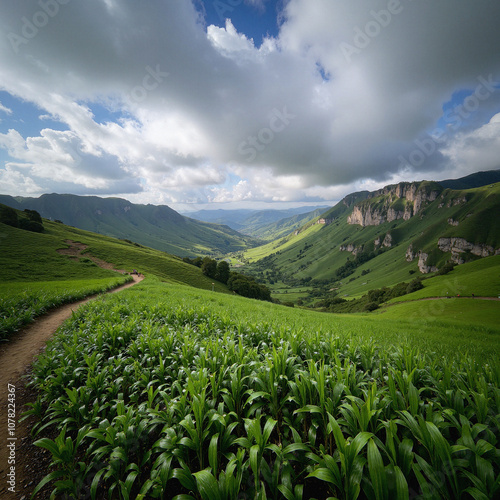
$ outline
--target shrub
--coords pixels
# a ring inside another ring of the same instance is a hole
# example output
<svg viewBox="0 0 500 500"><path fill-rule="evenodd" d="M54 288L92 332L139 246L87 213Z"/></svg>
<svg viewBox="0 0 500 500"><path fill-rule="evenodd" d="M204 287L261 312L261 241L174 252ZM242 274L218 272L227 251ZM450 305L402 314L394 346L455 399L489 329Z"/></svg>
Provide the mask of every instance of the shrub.
<svg viewBox="0 0 500 500"><path fill-rule="evenodd" d="M205 257L202 262L201 269L203 273L204 274L209 277L215 279L216 277L217 267L217 263L215 260L208 257Z"/></svg>
<svg viewBox="0 0 500 500"><path fill-rule="evenodd" d="M13 208L3 205L0 208L0 222L13 227L19 227L19 224L17 212Z"/></svg>
<svg viewBox="0 0 500 500"><path fill-rule="evenodd" d="M421 279L417 278L416 278L409 283L406 291L407 294L414 292L423 288L423 285Z"/></svg>
<svg viewBox="0 0 500 500"><path fill-rule="evenodd" d="M452 271L453 271L454 267L454 263L450 262L447 262L437 273L436 271L435 275L443 275L447 274Z"/></svg>
<svg viewBox="0 0 500 500"><path fill-rule="evenodd" d="M366 304L364 308L365 311L370 312L375 310L379 308L379 305L375 302L370 302Z"/></svg>
<svg viewBox="0 0 500 500"><path fill-rule="evenodd" d="M33 210L25 209L24 212L27 216L29 220L43 224L42 219L40 215L37 211Z"/></svg>
<svg viewBox="0 0 500 500"><path fill-rule="evenodd" d="M32 220L24 219L20 219L19 222L19 228L21 229L30 231L40 233L44 231L44 226L40 223Z"/></svg>

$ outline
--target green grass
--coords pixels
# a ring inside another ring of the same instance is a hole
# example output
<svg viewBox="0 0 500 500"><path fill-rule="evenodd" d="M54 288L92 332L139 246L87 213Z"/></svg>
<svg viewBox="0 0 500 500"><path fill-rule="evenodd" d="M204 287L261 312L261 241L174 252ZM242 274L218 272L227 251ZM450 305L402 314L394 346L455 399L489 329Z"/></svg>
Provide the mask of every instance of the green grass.
<svg viewBox="0 0 500 500"><path fill-rule="evenodd" d="M3 270L2 281L9 282L27 281L25 282L112 277L116 277L118 273L100 268L84 257L78 261L57 253L56 249L69 247L64 240L71 240L88 245L88 253L114 265L116 269L122 269L129 272L136 269L145 274L153 274L163 280L174 283L179 283L211 290L213 281L202 274L200 269L185 263L179 258L157 250L67 226L62 224L44 220L45 232L42 234L32 233L0 224L0 265ZM216 291L229 293L227 286L215 281Z"/></svg>
<svg viewBox="0 0 500 500"><path fill-rule="evenodd" d="M77 261L58 254L55 250L68 247L63 240L82 235L78 231L63 225L45 221L46 232L40 234L14 228L0 223L0 256L1 282L19 282L48 281L76 279L116 277L116 273L102 269L92 263Z"/></svg>
<svg viewBox="0 0 500 500"><path fill-rule="evenodd" d="M392 303L413 300L430 297L444 297L448 296L453 297L457 295L466 296L471 296L500 297L500 255L481 259L455 267L451 272L445 275L432 277L423 281L424 288L411 294L396 298L391 301Z"/></svg>
<svg viewBox="0 0 500 500"><path fill-rule="evenodd" d="M455 334L460 338L468 337L470 342L483 342L483 335L492 335L499 340L500 332L499 320L500 316L500 302L468 298L453 298L449 299L428 300L398 303L384 306L373 314L381 321L390 320L412 322L430 328L436 328L435 337L439 336L438 330L444 332L442 337L444 342L449 343L453 346L455 342ZM465 335L465 332L470 332L470 335ZM490 344L490 348L495 347Z"/></svg>
<svg viewBox="0 0 500 500"><path fill-rule="evenodd" d="M5 338L38 316L57 306L80 299L88 295L108 290L128 280L118 272L100 268L88 258L88 254L113 264L116 269L121 269L129 272L136 269L145 274L155 275L162 280L211 290L212 286L220 293L230 293L226 286L203 275L199 268L184 263L181 259L162 252L128 242L107 237L61 224L44 220L45 233L36 233L19 229L0 223L0 267L2 271L0 279L0 338ZM88 245L88 249L77 259L59 254L56 250L67 248L66 239Z"/></svg>
<svg viewBox="0 0 500 500"><path fill-rule="evenodd" d="M106 296L83 307L64 324L34 367L32 378L41 395L29 413L40 418L35 430L43 432L35 445L50 450L54 467L48 477L55 497L89 495L94 497L202 499L265 498L395 498L408 499L418 495L435 499L464 498L471 492L477 498L493 498L498 492L498 430L500 366L498 360L499 330L449 322L415 321L413 317L389 319L390 311L377 315L340 316L295 309L148 279L116 296ZM50 428L60 435L55 440L42 436Z"/></svg>
<svg viewBox="0 0 500 500"><path fill-rule="evenodd" d="M229 310L233 319L239 322L268 325L276 329L289 327L302 332L309 332L313 335L319 332L326 335L335 334L348 337L353 341L368 342L372 339L379 345L388 348L395 345L402 346L411 346L430 353L439 351L443 355L453 358L457 356L457 348L463 340L471 350L471 354L481 363L488 358L495 358L500 349L500 326L495 324L490 317L486 317L485 322L481 321L481 309L476 308L488 307L494 316L495 307L500 310L500 303L483 301L477 300L464 310L461 319L461 325L456 324L453 311L434 309L433 319L429 314L424 312L433 302L414 302L420 306L421 315L418 306L414 308L415 314L408 316L394 312L391 318L389 312L382 314L367 313L350 315L325 313L252 300L237 296L208 292L185 287L160 283L143 282L133 287L134 296L144 300L150 295L161 297L172 306L195 310L202 306L209 307L212 313L224 316ZM471 348L470 344L482 328L496 332L497 336L492 337L483 345ZM287 294L283 294L280 298L284 301ZM437 330L436 323L442 323Z"/></svg>
<svg viewBox="0 0 500 500"><path fill-rule="evenodd" d="M24 325L29 324L37 317L55 307L81 299L85 297L112 289L132 279L128 276L117 276L110 278L38 282L18 282L0 283L0 339L5 339Z"/></svg>
<svg viewBox="0 0 500 500"><path fill-rule="evenodd" d="M254 262L270 255L278 250L283 251L293 246L294 247L302 241L315 234L325 226L308 223L306 228L301 231L298 235L291 235L276 241L276 240L267 244L250 249L243 252L245 259L249 262Z"/></svg>

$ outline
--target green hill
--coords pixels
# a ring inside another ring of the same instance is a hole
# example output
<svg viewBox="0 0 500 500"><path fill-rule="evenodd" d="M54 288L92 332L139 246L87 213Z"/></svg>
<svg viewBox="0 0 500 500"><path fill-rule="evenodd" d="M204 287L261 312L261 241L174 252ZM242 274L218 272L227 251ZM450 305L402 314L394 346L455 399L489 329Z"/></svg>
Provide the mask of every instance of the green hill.
<svg viewBox="0 0 500 500"><path fill-rule="evenodd" d="M442 187L452 189L469 189L500 182L500 170L493 170L491 171L477 172L461 178L439 181L439 183Z"/></svg>
<svg viewBox="0 0 500 500"><path fill-rule="evenodd" d="M116 269L120 269L131 272L134 268L147 275L153 274L163 281L187 285L208 290L212 288L212 280L203 275L198 267L184 263L181 258L164 252L127 241L101 235L44 219L43 223L44 229L43 234L21 229L0 222L0 262L3 283L16 282L55 281L61 279L74 279L116 277L118 273L101 268L88 262L85 256L76 260L60 254L56 250L69 247L68 241L79 242L88 246L86 253L99 258L114 265ZM226 287L217 282L218 291L227 291ZM23 212L18 212L21 217Z"/></svg>
<svg viewBox="0 0 500 500"><path fill-rule="evenodd" d="M19 210L26 209L36 210L45 218L62 221L68 225L117 238L126 239L179 256L188 256L232 252L246 249L259 243L254 238L242 235L229 227L198 221L181 215L167 206L139 205L120 198L103 198L92 196L80 196L64 194L45 194L38 198L15 197L0 195L0 202Z"/></svg>
<svg viewBox="0 0 500 500"><path fill-rule="evenodd" d="M310 221L319 217L325 210L324 208L318 208L316 210L302 214L297 214L293 216L281 219L275 222L253 229L251 233L253 236L263 240L270 241L285 237L292 232L298 230Z"/></svg>
<svg viewBox="0 0 500 500"><path fill-rule="evenodd" d="M0 204L0 219L9 223L0 222L0 267L2 271L0 282L0 339L49 309L61 304L74 301L89 295L107 290L125 282L131 278L122 271L129 273L134 269L155 280L223 293L230 293L226 286L205 276L198 267L183 262L181 258L138 244L105 236L68 226L42 218L43 227L28 225L29 214ZM87 246L80 255L62 255L58 250L70 248L75 242ZM94 262L94 258L99 258L122 272L101 268Z"/></svg>
<svg viewBox="0 0 500 500"><path fill-rule="evenodd" d="M371 193L363 192L350 195L322 215L325 224L309 223L286 237L246 251L239 258L245 265L245 270L266 281L274 288L274 296L283 300L285 292L288 300L296 300L332 289L342 296L361 296L371 289L389 286L437 271L449 261L460 264L493 254L499 250L500 242L500 183L464 190L445 189L437 183L423 181L419 183L402 183Z"/></svg>

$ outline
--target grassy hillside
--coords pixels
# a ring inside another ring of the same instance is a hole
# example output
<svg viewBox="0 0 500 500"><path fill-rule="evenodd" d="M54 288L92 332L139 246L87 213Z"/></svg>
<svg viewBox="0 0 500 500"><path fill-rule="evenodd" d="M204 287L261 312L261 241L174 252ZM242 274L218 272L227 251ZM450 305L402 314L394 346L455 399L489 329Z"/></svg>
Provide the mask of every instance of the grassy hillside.
<svg viewBox="0 0 500 500"><path fill-rule="evenodd" d="M143 246L78 229L44 219L42 234L0 223L0 267L2 271L0 282L0 337L6 336L52 307L112 288L127 281L130 277L117 272L99 267L89 257L96 257L111 264L117 269L129 272L135 269L146 275L153 275L160 280L208 290L214 289L221 293L230 293L226 286L203 275L200 268L184 263L180 258ZM79 257L63 256L56 250L69 248L69 241L83 244L89 247ZM23 212L18 212L20 218L24 217Z"/></svg>
<svg viewBox="0 0 500 500"><path fill-rule="evenodd" d="M29 198L0 196L0 202L18 209L30 209L38 211L43 217L62 221L66 224L93 232L132 241L176 255L189 256L204 254L225 253L241 250L254 246L257 242L251 237L242 235L226 226L197 221L183 216L166 206L140 205L118 198L101 198L93 196L86 197L71 195L47 194L37 198Z"/></svg>
<svg viewBox="0 0 500 500"><path fill-rule="evenodd" d="M412 262L405 258L410 245L416 255L419 250L428 254L427 264L441 268L451 257L451 253L446 253L438 249L438 238L461 238L473 244L487 245L495 249L500 248L500 220L497 215L500 211L500 183L467 190L444 190L435 200L424 203L420 211L407 220L402 218L377 225L362 226L357 224L348 224L347 220L355 205L365 206L372 203L372 209L386 206L404 211L401 200L389 201L390 193L368 199L368 193L358 193L346 198L322 216L332 221L330 225L304 226L298 233L247 251L240 255L240 260L246 264L245 270L270 283L276 292L292 293L304 286L337 290L341 296L360 296L371 289L394 285L403 281L408 281L420 274L417 255ZM468 252L460 255L465 261L479 258ZM299 293L295 298L302 297L307 299L307 294Z"/></svg>
<svg viewBox="0 0 500 500"><path fill-rule="evenodd" d="M116 269L122 269L129 272L136 269L145 274L153 274L162 280L173 283L180 283L200 288L212 289L212 281L201 273L200 269L185 263L179 258L151 248L74 228L58 223L44 220L45 232L40 234L11 227L0 223L0 264L4 272L2 282L23 282L112 277L116 277L117 273L100 268L83 257L77 261L56 252L57 249L69 247L65 240L71 240L88 245L87 252L114 265ZM219 291L228 291L224 285L217 283L215 285Z"/></svg>

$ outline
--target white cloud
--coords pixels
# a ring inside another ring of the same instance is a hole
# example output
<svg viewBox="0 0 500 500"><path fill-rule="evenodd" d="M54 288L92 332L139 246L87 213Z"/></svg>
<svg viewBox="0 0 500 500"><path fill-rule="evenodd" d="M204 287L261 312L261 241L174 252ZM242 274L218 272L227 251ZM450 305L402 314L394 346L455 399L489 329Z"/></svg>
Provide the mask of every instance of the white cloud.
<svg viewBox="0 0 500 500"><path fill-rule="evenodd" d="M5 169L0 169L0 183L3 194L14 196L18 196L20 192L27 196L38 196L44 193L43 189L35 183L32 177L24 175L24 174L13 167L7 165Z"/></svg>
<svg viewBox="0 0 500 500"><path fill-rule="evenodd" d="M0 101L0 112L4 113L8 115L10 115L12 114L12 110L3 105L2 104Z"/></svg>
<svg viewBox="0 0 500 500"><path fill-rule="evenodd" d="M470 165L474 165L477 171L484 171L499 168L500 137L500 113L498 113L485 125L471 132L459 134L452 139L443 152L456 170L464 175L468 173Z"/></svg>
<svg viewBox="0 0 500 500"><path fill-rule="evenodd" d="M57 13L33 36L14 48L11 35L23 36L23 18L32 19L39 6L28 2L10 2L4 6L0 26L0 88L39 107L38 117L56 119L67 125L69 131L42 130L38 136L24 137L14 130L0 136L0 143L12 158L7 171L12 180L21 174L38 186L53 191L60 188L124 194L150 200L269 200L332 199L361 182L384 183L400 176L424 177L449 171L451 161L465 174L483 165L493 169L500 152L496 122L484 123L500 110L498 90L481 103L481 109L463 125L469 128L454 132L422 165L401 173L399 155L408 155L415 147L415 141L433 127L443 114L442 106L458 90L476 87L479 77L500 79L500 62L496 49L500 44L500 32L495 21L500 15L500 4L489 1L449 0L412 2L408 0L290 0L284 4L279 38L266 38L259 48L228 20L225 27L204 26L191 2L149 2L89 0L61 5ZM118 113L118 118L99 123L91 110L96 103ZM286 109L295 117L278 130L271 127L273 113ZM233 184L227 180L236 171L240 180ZM251 0L252 6L263 8L263 0ZM244 148L254 147L255 155L241 153ZM346 43L357 49L346 57ZM20 195L28 186L20 177ZM9 110L0 104L0 110L10 118Z"/></svg>

